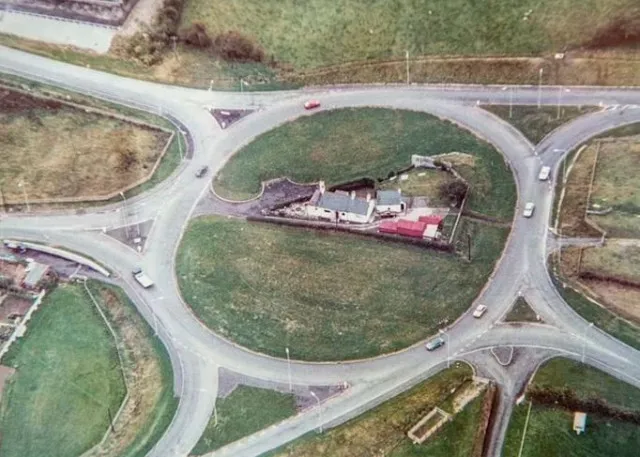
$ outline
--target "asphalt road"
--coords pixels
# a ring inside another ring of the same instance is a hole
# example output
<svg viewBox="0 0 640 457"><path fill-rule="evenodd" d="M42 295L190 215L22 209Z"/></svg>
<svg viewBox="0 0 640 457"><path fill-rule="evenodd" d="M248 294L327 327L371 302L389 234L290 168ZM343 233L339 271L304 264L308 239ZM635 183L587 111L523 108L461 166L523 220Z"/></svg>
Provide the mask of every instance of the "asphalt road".
<svg viewBox="0 0 640 457"><path fill-rule="evenodd" d="M554 185L536 180L541 163L552 167L554 180L562 156L589 137L616 126L640 121L640 90L629 89L477 86L399 86L353 87L253 94L219 93L147 83L82 68L0 47L0 70L173 117L187 128L194 144L193 159L185 161L165 183L122 204L114 204L77 214L69 211L46 214L0 215L0 237L24 238L58 244L93 257L114 271L146 320L154 327L170 352L180 404L174 421L149 456L186 456L198 440L213 411L217 390L217 368L222 367L258 378L287 383L287 361L253 353L219 337L204 327L181 300L174 272L175 253L184 228L200 198L208 191L208 180L194 179L195 170L206 163L214 174L234 151L261 133L291 119L307 114L301 104L310 97L321 99L324 109L352 106L380 106L425 111L451 120L481 136L501 150L513 171L519 195L513 227L502 258L477 301L490 307L482 320L473 319L468 313L446 330L447 346L430 354L420 344L391 355L356 362L319 364L292 362L291 373L294 384L315 385L349 382L351 389L316 408L211 454L217 456L255 456L281 445L321 425L336 425L374 406L442 369L452 359L467 359L490 373L505 388L501 405L504 418L492 437L493 455L498 455L513 401L526 370L507 370L482 357L490 347L512 345L546 354L559 354L585 361L640 388L640 353L594 328L569 308L552 285L546 266ZM604 110L580 118L555 131L536 146L503 121L477 107L478 103L556 104L560 97L562 104L601 104ZM122 226L124 210L128 223L155 220L143 255L103 234L102 230ZM510 325L498 323L518 295L520 290L538 314L544 317L545 324ZM208 104L220 108L257 109L254 113L227 130L221 130L204 109ZM134 266L142 266L157 284L152 290L142 290L129 275ZM536 203L536 211L531 219L520 217L521 209L528 200Z"/></svg>

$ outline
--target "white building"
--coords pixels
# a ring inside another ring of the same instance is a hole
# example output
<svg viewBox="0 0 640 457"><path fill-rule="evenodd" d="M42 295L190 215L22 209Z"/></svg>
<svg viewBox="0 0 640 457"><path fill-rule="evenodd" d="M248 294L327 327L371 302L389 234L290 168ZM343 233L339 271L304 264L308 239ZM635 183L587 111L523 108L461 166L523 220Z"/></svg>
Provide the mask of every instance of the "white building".
<svg viewBox="0 0 640 457"><path fill-rule="evenodd" d="M403 213L406 208L406 204L402 196L400 188L397 190L381 190L377 192L376 199L376 213L384 215L395 215Z"/></svg>
<svg viewBox="0 0 640 457"><path fill-rule="evenodd" d="M335 221L344 222L358 223L362 224L372 222L375 208L375 199L371 199L369 195L365 198L357 197L354 192L348 193L343 191L329 192L325 191L324 182L321 181L317 190L307 205L307 216L335 222Z"/></svg>

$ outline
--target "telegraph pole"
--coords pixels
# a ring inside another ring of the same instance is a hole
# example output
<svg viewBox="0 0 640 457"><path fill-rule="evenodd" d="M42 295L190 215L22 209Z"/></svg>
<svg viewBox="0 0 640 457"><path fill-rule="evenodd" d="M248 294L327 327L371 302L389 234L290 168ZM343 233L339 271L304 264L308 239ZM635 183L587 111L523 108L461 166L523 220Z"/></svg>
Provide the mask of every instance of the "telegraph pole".
<svg viewBox="0 0 640 457"><path fill-rule="evenodd" d="M470 263L471 259L471 235L469 234L467 234L467 238L468 252L468 260Z"/></svg>

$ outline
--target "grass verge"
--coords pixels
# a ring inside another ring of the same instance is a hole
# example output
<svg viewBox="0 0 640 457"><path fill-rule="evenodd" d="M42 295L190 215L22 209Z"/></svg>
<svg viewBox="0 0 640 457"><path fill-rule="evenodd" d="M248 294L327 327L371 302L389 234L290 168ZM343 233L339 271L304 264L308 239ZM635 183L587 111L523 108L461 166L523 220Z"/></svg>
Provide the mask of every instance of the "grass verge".
<svg viewBox="0 0 640 457"><path fill-rule="evenodd" d="M413 446L405 433L433 408L442 404L451 397L453 391L458 389L470 381L472 373L466 364L456 363L453 368L440 372L426 381L356 418L321 435L310 434L278 449L263 455L263 457L278 457L282 456L311 457L322 455L337 457L363 457L373 455L387 455L391 457L422 456L469 456L459 451L469 449L467 441L473 441L474 429L480 419L479 405L482 395L469 404L449 423L428 441L419 446ZM451 449L455 449L455 453L447 454Z"/></svg>
<svg viewBox="0 0 640 457"><path fill-rule="evenodd" d="M534 402L531 412L522 449L522 457L541 457L551 455L561 455L569 457L598 457L619 456L630 457L637 454L637 449L640 444L640 428L634 424L594 414L588 414L586 432L579 436L572 430L573 412L558 408L543 406ZM571 390L581 400L604 400L609 405L627 410L639 411L640 405L640 390L593 368L565 359L553 359L539 369L532 383L532 388L542 388L560 391ZM520 449L529 403L526 402L514 409L505 440L503 456L518 456Z"/></svg>
<svg viewBox="0 0 640 457"><path fill-rule="evenodd" d="M296 348L291 357L307 360L333 360L369 357L403 348L433 334L444 321L453 321L468 307L486 281L501 251L508 231L464 219L459 230L472 235L472 262L467 262L456 255L382 242L349 234L323 232L215 217L202 217L192 221L186 231L178 252L177 273L182 294L197 315L209 328L241 345L271 355L282 356L285 347Z"/></svg>
<svg viewBox="0 0 640 457"><path fill-rule="evenodd" d="M217 401L217 427L213 417L209 422L199 441L192 450L190 454L203 455L241 438L252 434L268 426L281 421L296 413L295 399L293 395L281 393L265 389L245 386L239 386L227 397Z"/></svg>
<svg viewBox="0 0 640 457"><path fill-rule="evenodd" d="M509 311L505 317L505 322L537 322L537 316L534 310L530 306L524 297L518 297Z"/></svg>
<svg viewBox="0 0 640 457"><path fill-rule="evenodd" d="M313 182L324 179L329 185L364 177L385 178L391 173L409 166L412 154L433 155L454 152L464 152L474 157L474 167L462 167L458 170L474 187L468 204L470 209L507 220L511 219L515 202L515 187L511 173L499 152L467 131L461 129L449 122L424 113L376 108L359 108L328 111L293 121L262 135L236 153L227 163L214 179L215 192L224 197L240 200L248 198L259 192L262 181L287 176L298 182Z"/></svg>
<svg viewBox="0 0 640 457"><path fill-rule="evenodd" d="M47 297L30 322L27 334L13 345L3 360L3 364L16 368L17 371L7 385L2 401L0 425L2 432L0 454L6 457L44 456L53 457L66 457L80 454L99 442L109 425L109 411L114 415L125 397L125 386L114 340L98 312L87 299L82 287L62 285Z"/></svg>
<svg viewBox="0 0 640 457"><path fill-rule="evenodd" d="M580 116L589 113L594 112L599 108L590 106L561 106L557 107L549 106L543 106L515 105L510 108L508 105L483 105L482 108L493 113L511 124L528 138L534 145L538 143L548 134L562 125Z"/></svg>

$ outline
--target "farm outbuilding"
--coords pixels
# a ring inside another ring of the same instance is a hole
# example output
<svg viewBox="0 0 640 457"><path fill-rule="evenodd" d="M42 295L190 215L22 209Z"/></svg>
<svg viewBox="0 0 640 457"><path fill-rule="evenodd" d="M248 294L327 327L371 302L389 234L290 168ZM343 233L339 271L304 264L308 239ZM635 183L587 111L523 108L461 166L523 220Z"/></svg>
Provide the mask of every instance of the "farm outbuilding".
<svg viewBox="0 0 640 457"><path fill-rule="evenodd" d="M341 191L331 192L325 190L324 183L321 182L318 189L311 198L306 207L308 216L331 221L350 222L364 224L372 221L375 207L375 200L369 197L365 198L357 197L355 192L348 193Z"/></svg>
<svg viewBox="0 0 640 457"><path fill-rule="evenodd" d="M439 230L439 226L437 225L429 224L427 225L423 235L424 238L435 239L438 237Z"/></svg>
<svg viewBox="0 0 640 457"><path fill-rule="evenodd" d="M381 190L376 193L376 213L383 215L396 215L404 212L406 208L406 204L403 197L400 189L396 190Z"/></svg>
<svg viewBox="0 0 640 457"><path fill-rule="evenodd" d="M31 262L27 268L27 274L22 282L22 286L27 289L36 289L40 283L45 277L49 270L49 265L42 264L35 262Z"/></svg>
<svg viewBox="0 0 640 457"><path fill-rule="evenodd" d="M439 227L441 226L443 219L443 217L438 215L423 215L418 218L419 221L422 222L426 223L428 225L435 225Z"/></svg>
<svg viewBox="0 0 640 457"><path fill-rule="evenodd" d="M397 234L397 223L394 221L384 221L379 225L378 230L381 233Z"/></svg>
<svg viewBox="0 0 640 457"><path fill-rule="evenodd" d="M402 219L397 222L397 233L400 235L416 238L423 238L424 233L427 225L423 222L418 221L402 220Z"/></svg>

